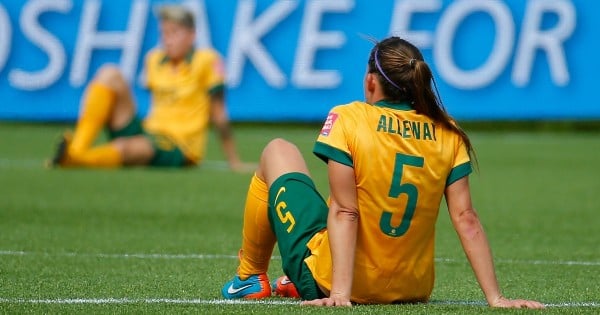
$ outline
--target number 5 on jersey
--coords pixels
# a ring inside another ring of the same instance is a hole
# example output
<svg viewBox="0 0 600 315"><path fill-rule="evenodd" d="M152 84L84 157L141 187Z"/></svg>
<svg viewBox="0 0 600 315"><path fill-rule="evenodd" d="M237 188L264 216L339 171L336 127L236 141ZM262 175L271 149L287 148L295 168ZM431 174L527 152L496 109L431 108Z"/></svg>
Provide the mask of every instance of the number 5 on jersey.
<svg viewBox="0 0 600 315"><path fill-rule="evenodd" d="M402 183L403 170L405 165L422 168L424 165L424 158L422 157L408 155L397 153L396 156L394 170L388 196L393 198L397 198L402 194L407 194L407 202L402 220L399 226L392 226L391 222L393 213L384 209L380 221L380 229L385 234L394 237L398 237L403 235L407 232L414 214L418 197L418 191L416 186L410 183Z"/></svg>

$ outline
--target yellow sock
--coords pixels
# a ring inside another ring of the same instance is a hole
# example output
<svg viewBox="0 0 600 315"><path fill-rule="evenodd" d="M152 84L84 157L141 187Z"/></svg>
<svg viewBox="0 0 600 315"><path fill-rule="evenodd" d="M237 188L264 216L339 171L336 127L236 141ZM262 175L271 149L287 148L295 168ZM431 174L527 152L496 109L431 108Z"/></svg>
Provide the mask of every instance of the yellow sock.
<svg viewBox="0 0 600 315"><path fill-rule="evenodd" d="M267 272L272 253L276 240L275 235L273 234L267 214L268 202L268 188L265 182L259 178L254 174L250 183L245 205L244 214L243 233L242 247L240 251L240 264L238 270L238 274L242 280L251 275L265 273Z"/></svg>
<svg viewBox="0 0 600 315"><path fill-rule="evenodd" d="M76 151L69 155L69 157L65 166L80 166L102 168L115 168L122 165L122 158L120 152L111 144L104 144L106 145L97 146L84 151Z"/></svg>
<svg viewBox="0 0 600 315"><path fill-rule="evenodd" d="M96 82L92 82L88 87L82 105L82 110L75 129L72 140L69 146L69 152L81 153L87 150L92 145L96 138L107 122L112 111L116 97L115 92L106 86Z"/></svg>

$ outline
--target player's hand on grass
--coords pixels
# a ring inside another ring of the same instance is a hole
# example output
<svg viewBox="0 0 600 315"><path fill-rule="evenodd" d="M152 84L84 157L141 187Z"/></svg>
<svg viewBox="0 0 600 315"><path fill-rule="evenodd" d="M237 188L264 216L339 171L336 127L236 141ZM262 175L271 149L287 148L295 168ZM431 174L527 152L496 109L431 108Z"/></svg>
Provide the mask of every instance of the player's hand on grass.
<svg viewBox="0 0 600 315"><path fill-rule="evenodd" d="M303 301L301 305L320 306L352 306L351 302L350 302L349 298L345 297L337 296L332 295L331 297L307 301Z"/></svg>
<svg viewBox="0 0 600 315"><path fill-rule="evenodd" d="M543 304L537 301L520 299L508 299L501 296L489 303L491 307L504 308L521 308L538 309L545 308Z"/></svg>

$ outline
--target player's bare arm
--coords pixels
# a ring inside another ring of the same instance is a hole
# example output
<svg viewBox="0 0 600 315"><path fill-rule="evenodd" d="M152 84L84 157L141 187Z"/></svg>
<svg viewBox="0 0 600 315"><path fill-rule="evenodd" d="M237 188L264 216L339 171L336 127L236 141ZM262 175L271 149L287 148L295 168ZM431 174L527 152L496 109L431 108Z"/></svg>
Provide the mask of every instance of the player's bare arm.
<svg viewBox="0 0 600 315"><path fill-rule="evenodd" d="M240 170L243 166L236 149L235 142L233 138L233 134L226 109L224 98L224 91L217 91L211 95L211 120L220 138L223 150L231 169L236 170Z"/></svg>
<svg viewBox="0 0 600 315"><path fill-rule="evenodd" d="M536 301L520 300L510 300L503 297L500 291L495 272L491 250L486 236L480 221L476 212L472 205L468 181L468 177L464 177L447 187L445 194L451 219L459 237L465 253L471 265L476 277L489 305L493 307L532 308L543 308L543 304Z"/></svg>
<svg viewBox="0 0 600 315"><path fill-rule="evenodd" d="M353 168L331 160L328 163L328 169L331 195L330 196L330 208L328 218L328 227L333 263L333 270L332 287L328 298L304 302L308 305L333 306L352 306L350 301L354 268L354 258L356 243L356 237L359 217L357 199L356 186Z"/></svg>

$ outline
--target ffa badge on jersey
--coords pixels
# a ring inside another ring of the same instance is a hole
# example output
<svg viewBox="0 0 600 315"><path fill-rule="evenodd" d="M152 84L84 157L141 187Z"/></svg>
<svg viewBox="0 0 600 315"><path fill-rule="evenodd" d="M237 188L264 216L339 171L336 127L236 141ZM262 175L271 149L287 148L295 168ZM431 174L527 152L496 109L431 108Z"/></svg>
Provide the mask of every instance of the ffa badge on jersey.
<svg viewBox="0 0 600 315"><path fill-rule="evenodd" d="M337 113L329 113L324 124L320 133L320 134L324 136L328 136L333 127L334 124L337 119L338 115Z"/></svg>

